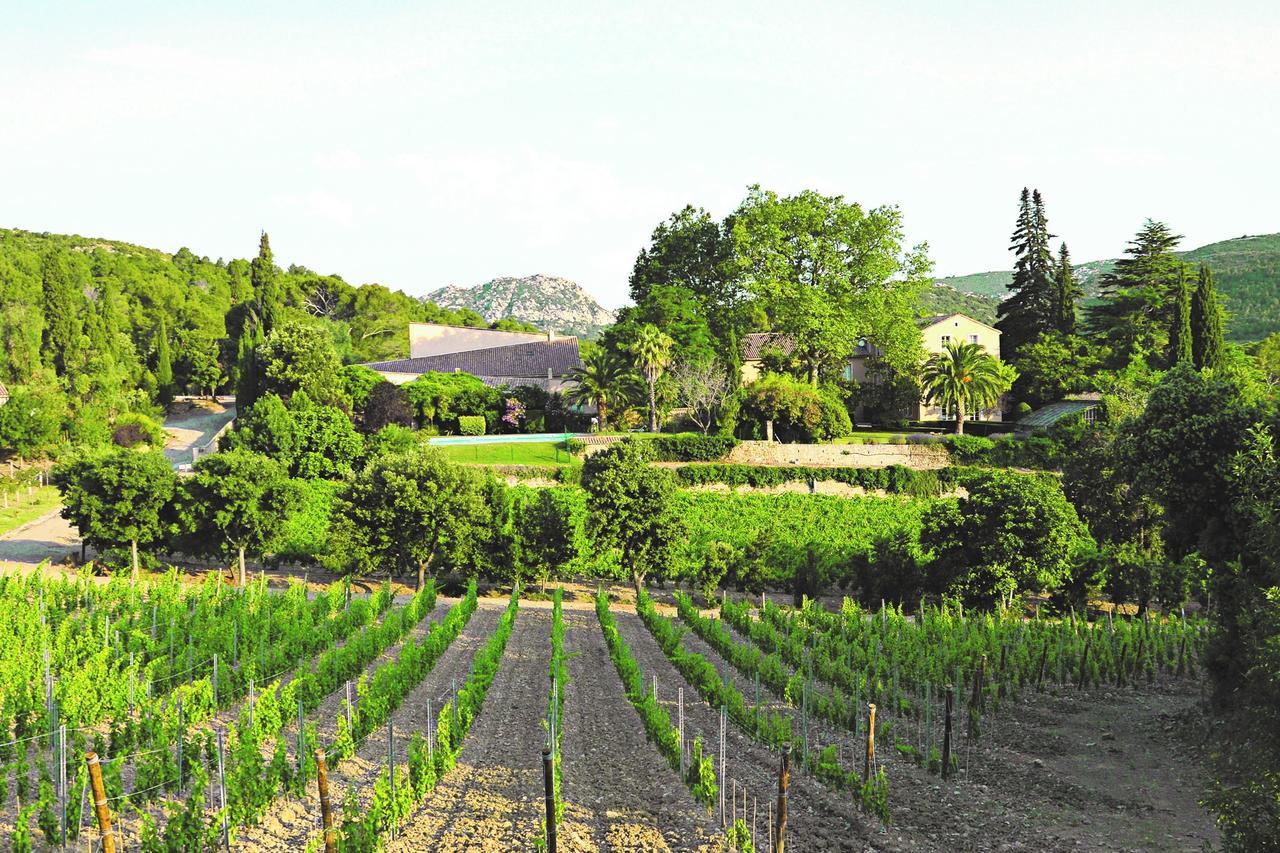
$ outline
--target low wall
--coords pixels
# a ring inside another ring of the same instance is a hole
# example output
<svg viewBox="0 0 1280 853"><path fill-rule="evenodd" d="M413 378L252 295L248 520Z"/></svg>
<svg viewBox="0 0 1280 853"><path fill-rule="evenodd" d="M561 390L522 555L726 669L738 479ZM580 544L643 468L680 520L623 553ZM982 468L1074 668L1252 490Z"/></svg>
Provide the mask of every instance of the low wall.
<svg viewBox="0 0 1280 853"><path fill-rule="evenodd" d="M918 469L933 469L947 467L951 462L945 447L927 444L866 444L862 445L828 444L786 444L762 441L742 441L724 461L732 463L778 466L847 467L877 468L898 465Z"/></svg>

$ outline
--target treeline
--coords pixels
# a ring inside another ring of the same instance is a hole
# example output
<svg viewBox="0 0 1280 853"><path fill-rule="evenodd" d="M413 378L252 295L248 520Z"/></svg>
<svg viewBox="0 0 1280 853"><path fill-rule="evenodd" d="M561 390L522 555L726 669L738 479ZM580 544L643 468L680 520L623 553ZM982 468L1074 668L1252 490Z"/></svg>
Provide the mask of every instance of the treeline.
<svg viewBox="0 0 1280 853"><path fill-rule="evenodd" d="M103 445L109 443L123 416L158 419L161 405L174 395L235 391L246 365L245 335L261 344L273 326L300 325L322 331L342 364L402 357L408 352L407 332L409 321L488 326L476 312L446 310L377 284L354 286L335 275L322 275L300 266L277 269L265 234L256 259L210 260L183 248L172 255L119 242L0 229L0 380L10 391L14 405L0 408L0 454L36 455L62 444Z"/></svg>

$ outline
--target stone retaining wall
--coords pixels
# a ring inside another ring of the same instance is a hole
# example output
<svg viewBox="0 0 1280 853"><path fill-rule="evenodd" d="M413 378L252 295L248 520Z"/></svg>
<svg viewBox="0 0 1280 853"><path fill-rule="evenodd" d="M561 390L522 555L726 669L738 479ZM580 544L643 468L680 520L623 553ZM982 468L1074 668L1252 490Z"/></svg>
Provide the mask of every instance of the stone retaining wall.
<svg viewBox="0 0 1280 853"><path fill-rule="evenodd" d="M878 468L899 465L917 469L936 469L950 465L949 455L944 447L932 444L786 444L762 441L743 441L723 460L732 463L775 466L842 467L857 467Z"/></svg>

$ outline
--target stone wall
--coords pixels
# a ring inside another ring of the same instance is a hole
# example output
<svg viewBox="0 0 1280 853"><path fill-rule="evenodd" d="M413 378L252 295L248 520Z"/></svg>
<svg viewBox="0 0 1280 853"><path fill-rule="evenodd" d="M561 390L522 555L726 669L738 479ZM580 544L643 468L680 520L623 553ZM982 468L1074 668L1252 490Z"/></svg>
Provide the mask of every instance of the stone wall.
<svg viewBox="0 0 1280 853"><path fill-rule="evenodd" d="M933 469L947 467L951 462L945 447L931 444L788 444L760 441L743 441L724 460L731 463L778 466L840 467L862 467L875 468L899 465L917 469Z"/></svg>

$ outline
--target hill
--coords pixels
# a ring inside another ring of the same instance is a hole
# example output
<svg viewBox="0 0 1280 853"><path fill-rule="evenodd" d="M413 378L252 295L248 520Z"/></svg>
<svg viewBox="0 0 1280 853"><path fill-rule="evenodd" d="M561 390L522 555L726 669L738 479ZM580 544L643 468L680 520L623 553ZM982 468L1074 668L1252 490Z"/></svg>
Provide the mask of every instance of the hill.
<svg viewBox="0 0 1280 853"><path fill-rule="evenodd" d="M575 282L559 277L536 274L523 277L500 277L470 288L450 286L429 293L423 299L447 309L474 311L491 323L509 318L547 330L587 337L593 336L616 319L614 313L604 308Z"/></svg>
<svg viewBox="0 0 1280 853"><path fill-rule="evenodd" d="M1280 234L1244 236L1210 244L1178 254L1188 263L1206 264L1213 269L1217 286L1229 315L1228 337L1236 341L1256 340L1280 329ZM1003 299L1012 276L1012 271L992 271L940 278L934 283L965 293L997 300ZM1114 260L1099 260L1076 265L1075 269L1087 299L1097 297L1100 278L1113 268Z"/></svg>

